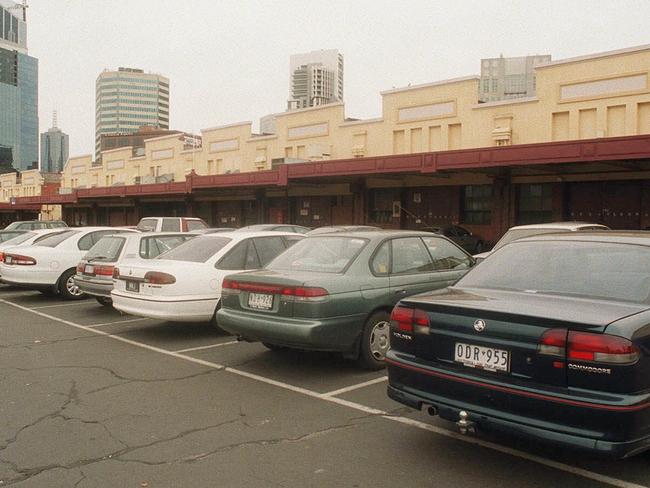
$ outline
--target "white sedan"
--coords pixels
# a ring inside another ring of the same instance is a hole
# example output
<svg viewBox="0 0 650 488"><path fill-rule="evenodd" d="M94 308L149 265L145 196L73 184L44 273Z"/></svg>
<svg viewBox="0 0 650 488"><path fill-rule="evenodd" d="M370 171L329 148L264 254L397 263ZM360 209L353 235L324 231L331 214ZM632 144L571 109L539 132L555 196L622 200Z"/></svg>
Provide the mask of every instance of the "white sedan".
<svg viewBox="0 0 650 488"><path fill-rule="evenodd" d="M293 244L304 237L300 234L275 232L244 232L238 231L202 235L190 240L146 263L122 261L114 274L115 282L111 296L114 308L133 315L171 321L190 322L215 322L215 314L220 302L222 281L225 276L236 272L257 269L263 267Z"/></svg>
<svg viewBox="0 0 650 488"><path fill-rule="evenodd" d="M44 237L31 245L8 249L4 252L3 260L0 264L0 281L8 284L41 291L45 293L55 293L68 300L83 298L84 294L79 289L74 282L74 276L77 264L85 254L102 236L125 232L135 232L127 229L119 229L107 227L84 227L78 228L61 229Z"/></svg>

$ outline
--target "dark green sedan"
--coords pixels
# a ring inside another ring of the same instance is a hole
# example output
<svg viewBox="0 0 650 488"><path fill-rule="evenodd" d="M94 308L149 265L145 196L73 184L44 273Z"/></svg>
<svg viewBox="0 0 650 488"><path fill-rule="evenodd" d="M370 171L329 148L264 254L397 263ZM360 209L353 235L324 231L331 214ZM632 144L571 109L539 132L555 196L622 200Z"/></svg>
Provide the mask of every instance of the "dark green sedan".
<svg viewBox="0 0 650 488"><path fill-rule="evenodd" d="M445 237L422 232L404 231L367 231L314 236L303 239L278 257L263 270L230 275L223 282L221 308L217 315L218 324L223 329L245 340L262 341L269 349L288 348L324 351L336 351L356 360L365 368L376 369L383 367L385 354L388 348L390 311L401 298L426 291L444 288L456 282L474 263L473 258Z"/></svg>

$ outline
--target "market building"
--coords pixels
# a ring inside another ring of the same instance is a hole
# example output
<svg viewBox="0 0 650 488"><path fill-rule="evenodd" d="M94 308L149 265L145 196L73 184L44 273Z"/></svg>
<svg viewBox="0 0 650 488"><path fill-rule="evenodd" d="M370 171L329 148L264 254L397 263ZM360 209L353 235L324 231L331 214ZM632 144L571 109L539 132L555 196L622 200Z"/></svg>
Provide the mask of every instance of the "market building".
<svg viewBox="0 0 650 488"><path fill-rule="evenodd" d="M272 221L314 226L363 222L391 228L412 228L457 222L492 242L513 224L559 220L585 220L599 222L621 229L643 229L650 225L650 45L543 63L535 67L536 96L479 104L479 77L473 76L383 91L381 117L369 120L348 119L342 102L275 114L276 134L254 135L250 121L201 130L201 144L189 144L182 136L168 135L145 140L143 155L134 155L130 147L103 152L100 164L89 155L70 158L63 172L59 194L18 198L24 204L62 204L64 218L71 224L131 224L148 215L197 215L216 226L235 226Z"/></svg>

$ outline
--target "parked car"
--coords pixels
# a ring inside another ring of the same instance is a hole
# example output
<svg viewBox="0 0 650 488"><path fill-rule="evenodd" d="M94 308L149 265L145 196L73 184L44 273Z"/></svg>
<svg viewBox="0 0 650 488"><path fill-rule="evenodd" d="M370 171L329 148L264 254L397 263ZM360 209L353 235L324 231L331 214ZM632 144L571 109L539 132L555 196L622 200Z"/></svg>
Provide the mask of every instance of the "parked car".
<svg viewBox="0 0 650 488"><path fill-rule="evenodd" d="M55 232L28 246L10 249L5 252L3 261L0 265L0 281L8 284L41 291L47 293L59 294L62 298L70 300L84 298L83 294L74 282L74 276L76 272L76 266L86 252L104 235L126 232L133 232L126 229L118 229L107 227L86 227L82 228L70 228Z"/></svg>
<svg viewBox="0 0 650 488"><path fill-rule="evenodd" d="M342 225L338 226L325 226L314 229L307 232L307 235L315 235L328 233L345 232L375 231L383 230L379 227L362 225Z"/></svg>
<svg viewBox="0 0 650 488"><path fill-rule="evenodd" d="M305 234L311 230L306 227L298 225L288 224L257 224L243 227L237 230L247 232L256 231L254 232L263 231L286 232L290 232L302 234Z"/></svg>
<svg viewBox="0 0 650 488"><path fill-rule="evenodd" d="M208 228L208 225L202 219L193 217L147 217L141 219L136 227L137 230L144 232L186 232L197 231Z"/></svg>
<svg viewBox="0 0 650 488"><path fill-rule="evenodd" d="M390 398L414 408L428 407L429 412L458 423L461 430L494 429L542 441L623 457L650 448L650 257L650 232L581 232L528 237L504 246L449 288L404 299L394 308L391 318L391 348L387 355Z"/></svg>
<svg viewBox="0 0 650 488"><path fill-rule="evenodd" d="M194 237L192 233L124 233L112 235L105 235L91 248L77 266L74 281L81 291L96 298L99 303L105 306L112 306L111 293L113 286L113 274L114 268L123 258L136 262L141 260L143 264L148 260L152 259Z"/></svg>
<svg viewBox="0 0 650 488"><path fill-rule="evenodd" d="M534 224L511 227L501 238L495 245L491 251L475 254L474 257L480 261L486 258L493 252L513 241L528 236L545 234L563 232L590 231L591 230L609 230L609 227L603 225L585 222L556 222L554 223Z"/></svg>
<svg viewBox="0 0 650 488"><path fill-rule="evenodd" d="M5 227L5 230L31 230L46 229L63 228L68 227L64 221L56 220L49 221L37 220L32 221L16 221L12 223Z"/></svg>
<svg viewBox="0 0 650 488"><path fill-rule="evenodd" d="M293 233L263 232L230 232L197 236L147 263L124 259L114 271L115 282L111 297L117 310L134 315L171 321L190 322L215 322L215 311L220 307L222 279L233 272L261 268L304 236Z"/></svg>
<svg viewBox="0 0 650 488"><path fill-rule="evenodd" d="M245 340L259 340L272 350L282 347L338 352L355 359L365 368L376 369L383 367L384 356L388 348L390 311L400 298L429 290L443 288L455 282L474 264L473 258L455 244L442 236L420 232L396 231L368 231L309 236L270 263L266 269L226 277L223 283L222 306L216 317L221 328Z"/></svg>
<svg viewBox="0 0 650 488"><path fill-rule="evenodd" d="M419 230L443 235L453 241L469 253L474 254L480 253L486 249L487 245L479 236L475 236L472 232L458 225L446 225L444 226L435 226L425 227Z"/></svg>

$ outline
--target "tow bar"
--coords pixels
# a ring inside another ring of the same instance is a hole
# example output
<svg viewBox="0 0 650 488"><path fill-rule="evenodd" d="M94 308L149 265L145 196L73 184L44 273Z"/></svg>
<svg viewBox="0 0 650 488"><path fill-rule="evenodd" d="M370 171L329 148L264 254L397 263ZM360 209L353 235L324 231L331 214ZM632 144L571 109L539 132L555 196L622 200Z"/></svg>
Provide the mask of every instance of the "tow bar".
<svg viewBox="0 0 650 488"><path fill-rule="evenodd" d="M468 412L461 410L459 413L459 421L456 422L456 426L457 425L461 434L465 435L469 433L476 433L476 425L474 421L468 420L469 416Z"/></svg>

